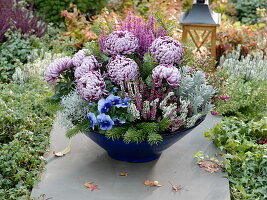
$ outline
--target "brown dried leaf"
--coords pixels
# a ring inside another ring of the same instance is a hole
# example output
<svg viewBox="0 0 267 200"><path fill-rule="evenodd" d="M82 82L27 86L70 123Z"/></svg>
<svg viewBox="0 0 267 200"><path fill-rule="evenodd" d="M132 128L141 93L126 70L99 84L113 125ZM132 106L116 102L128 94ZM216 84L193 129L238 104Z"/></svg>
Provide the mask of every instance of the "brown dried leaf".
<svg viewBox="0 0 267 200"><path fill-rule="evenodd" d="M121 171L120 176L128 176L128 172L122 172Z"/></svg>
<svg viewBox="0 0 267 200"><path fill-rule="evenodd" d="M85 181L84 186L92 191L97 190L95 189L100 190L99 186L98 188L98 185L93 184L93 182L86 182Z"/></svg>
<svg viewBox="0 0 267 200"><path fill-rule="evenodd" d="M145 180L144 183L144 185L150 186L154 186L161 187L162 185L158 183L160 182L156 181Z"/></svg>
<svg viewBox="0 0 267 200"><path fill-rule="evenodd" d="M185 187L184 186L178 185L176 186L172 186L172 190L177 191L181 190Z"/></svg>
<svg viewBox="0 0 267 200"><path fill-rule="evenodd" d="M202 161L197 163L201 168L205 168L206 171L211 173L218 172L221 167L222 169L222 166L217 163L207 160L209 161Z"/></svg>
<svg viewBox="0 0 267 200"><path fill-rule="evenodd" d="M63 150L59 152L53 152L54 155L58 157L61 157L65 155L70 152L70 141L68 145L64 150Z"/></svg>

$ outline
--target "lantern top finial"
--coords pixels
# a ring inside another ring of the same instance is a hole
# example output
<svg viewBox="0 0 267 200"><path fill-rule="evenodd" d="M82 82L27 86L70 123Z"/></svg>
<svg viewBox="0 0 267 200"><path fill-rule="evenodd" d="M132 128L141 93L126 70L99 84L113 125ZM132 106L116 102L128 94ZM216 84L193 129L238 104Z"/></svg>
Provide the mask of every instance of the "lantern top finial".
<svg viewBox="0 0 267 200"><path fill-rule="evenodd" d="M212 11L209 7L207 0L196 0L191 9L192 10L190 10L186 12L182 12L180 24L207 24L217 26L219 25L221 21L221 17L220 13L216 13Z"/></svg>

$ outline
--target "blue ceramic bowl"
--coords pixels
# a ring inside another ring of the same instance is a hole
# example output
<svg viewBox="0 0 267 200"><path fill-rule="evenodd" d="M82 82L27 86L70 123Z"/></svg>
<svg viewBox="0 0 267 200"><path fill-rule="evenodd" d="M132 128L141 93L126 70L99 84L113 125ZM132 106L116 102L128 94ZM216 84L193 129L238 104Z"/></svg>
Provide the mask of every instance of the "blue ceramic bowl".
<svg viewBox="0 0 267 200"><path fill-rule="evenodd" d="M92 132L84 132L90 138L97 144L107 151L110 157L119 160L129 162L146 162L154 160L160 157L163 150L165 150L191 131L202 122L203 122L206 116L204 116L198 120L194 126L187 129L182 130L174 132L167 134L162 134L163 139L160 143L152 145L148 144L148 142L144 141L140 143L131 142L127 144L121 139L114 140L106 138L103 134Z"/></svg>

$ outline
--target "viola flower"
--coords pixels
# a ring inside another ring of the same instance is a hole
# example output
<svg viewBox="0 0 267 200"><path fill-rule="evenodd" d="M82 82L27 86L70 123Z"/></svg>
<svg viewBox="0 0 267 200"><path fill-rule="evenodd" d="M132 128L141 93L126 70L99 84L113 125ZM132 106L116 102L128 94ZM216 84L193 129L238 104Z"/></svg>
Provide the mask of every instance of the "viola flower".
<svg viewBox="0 0 267 200"><path fill-rule="evenodd" d="M128 107L129 104L127 103L132 99L128 98L124 98L123 102L120 104L116 105L117 108L123 108Z"/></svg>
<svg viewBox="0 0 267 200"><path fill-rule="evenodd" d="M90 71L85 74L79 79L76 80L77 86L76 86L78 94L85 100L90 102L91 101L95 102L96 101L100 99L103 95L106 87L105 83L100 73L96 71Z"/></svg>
<svg viewBox="0 0 267 200"><path fill-rule="evenodd" d="M115 93L118 92L118 88L116 87L114 87L113 90Z"/></svg>
<svg viewBox="0 0 267 200"><path fill-rule="evenodd" d="M139 46L138 44L138 40L131 32L127 31L113 31L106 39L104 42L104 47L103 52L112 55L131 54L135 52Z"/></svg>
<svg viewBox="0 0 267 200"><path fill-rule="evenodd" d="M117 96L115 96L112 94L111 94L105 99L113 105L116 105L121 103L121 98Z"/></svg>
<svg viewBox="0 0 267 200"><path fill-rule="evenodd" d="M176 67L170 65L166 65L162 64L163 65L159 65L153 69L152 73L152 77L155 83L156 88L157 87L160 87L162 84L162 80L165 79L170 86L174 87L178 87L181 79L181 75L179 71Z"/></svg>
<svg viewBox="0 0 267 200"><path fill-rule="evenodd" d="M124 121L123 121L117 118L115 118L113 119L114 125L119 126L120 126L126 122Z"/></svg>
<svg viewBox="0 0 267 200"><path fill-rule="evenodd" d="M138 67L137 63L133 60L124 56L117 55L116 57L111 58L107 66L108 77L109 77L111 81L117 84L119 84L122 82L134 80L138 75Z"/></svg>
<svg viewBox="0 0 267 200"><path fill-rule="evenodd" d="M91 125L90 126L94 131L94 126L97 125L98 122L97 121L95 114L90 112L89 114L88 112L88 116L87 114L89 121L90 119Z"/></svg>
<svg viewBox="0 0 267 200"><path fill-rule="evenodd" d="M113 128L111 127L115 124L114 123L110 117L110 116L103 113L99 115L98 114L97 119L100 125L100 129L103 130L109 130Z"/></svg>
<svg viewBox="0 0 267 200"><path fill-rule="evenodd" d="M174 65L175 64L179 64L182 59L183 55L183 51L182 46L178 41L168 36L162 36L164 37L160 37L154 40L149 49L150 53L155 57L160 64L170 64Z"/></svg>
<svg viewBox="0 0 267 200"><path fill-rule="evenodd" d="M112 107L112 103L111 102L104 99L100 99L98 102L98 109L99 113L104 113L108 112L110 107Z"/></svg>
<svg viewBox="0 0 267 200"><path fill-rule="evenodd" d="M52 63L48 66L45 79L49 84L54 84L56 81L60 76L62 72L72 67L72 59L68 57L64 57L66 58L61 58L57 59Z"/></svg>

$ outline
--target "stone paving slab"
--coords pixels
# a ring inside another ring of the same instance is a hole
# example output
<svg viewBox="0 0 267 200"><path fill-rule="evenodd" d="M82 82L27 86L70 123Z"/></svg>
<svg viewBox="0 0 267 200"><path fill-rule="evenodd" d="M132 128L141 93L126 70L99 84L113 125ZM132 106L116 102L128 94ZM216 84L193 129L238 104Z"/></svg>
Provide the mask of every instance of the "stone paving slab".
<svg viewBox="0 0 267 200"><path fill-rule="evenodd" d="M222 172L210 174L203 169L198 167L194 158L194 152L201 151L212 156L216 155L217 150L211 142L203 136L204 131L213 126L220 118L208 115L204 122L170 148L164 151L158 160L145 163L129 163L115 160L109 157L106 152L83 134L77 135L71 139L71 152L64 157L56 158L51 154L53 150L57 151L61 150L67 146L68 140L65 136L65 130L55 122L53 130L51 133L51 151L47 158L47 162L46 169L42 175L41 181L32 191L32 197L37 197L45 193L45 198L53 200L230 200L229 183ZM143 181L147 179L159 181L163 186L157 188L144 186ZM91 191L84 187L84 182L94 182L99 186L100 190ZM184 186L184 189L176 192L171 190L171 184ZM120 172L128 172L128 176L119 176Z"/></svg>

